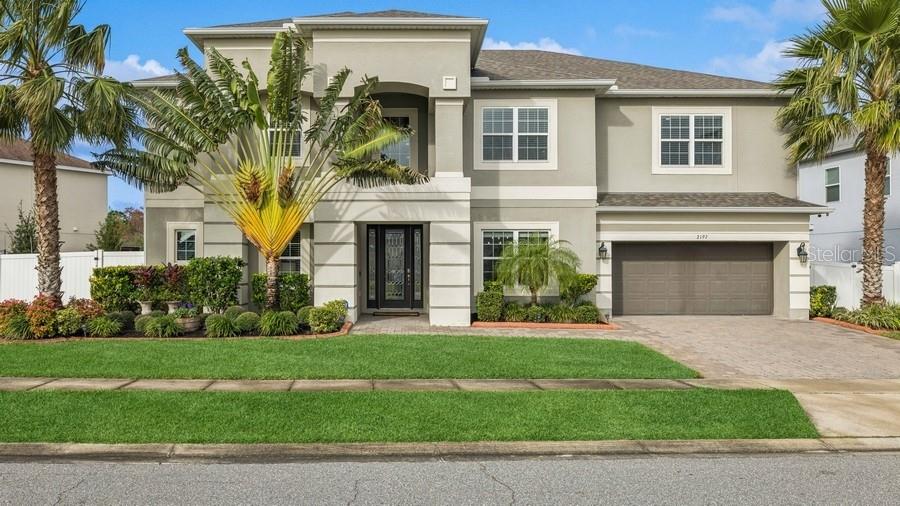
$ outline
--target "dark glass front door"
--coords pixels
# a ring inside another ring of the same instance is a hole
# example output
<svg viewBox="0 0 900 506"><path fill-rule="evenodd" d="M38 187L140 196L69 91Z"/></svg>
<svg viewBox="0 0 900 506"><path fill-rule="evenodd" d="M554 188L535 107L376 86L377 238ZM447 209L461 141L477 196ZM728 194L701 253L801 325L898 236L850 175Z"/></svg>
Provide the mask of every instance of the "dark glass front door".
<svg viewBox="0 0 900 506"><path fill-rule="evenodd" d="M422 271L423 243L422 225L369 225L367 233L368 286L367 295L369 308L423 308L423 275Z"/></svg>

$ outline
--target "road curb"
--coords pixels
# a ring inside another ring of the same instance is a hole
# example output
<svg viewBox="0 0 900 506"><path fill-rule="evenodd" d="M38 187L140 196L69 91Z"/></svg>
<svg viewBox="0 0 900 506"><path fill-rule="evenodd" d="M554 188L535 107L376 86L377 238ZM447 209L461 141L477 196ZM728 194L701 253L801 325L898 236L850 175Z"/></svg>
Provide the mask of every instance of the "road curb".
<svg viewBox="0 0 900 506"><path fill-rule="evenodd" d="M697 440L634 441L630 440L604 441L559 441L440 443L344 443L322 444L96 444L74 443L0 443L0 461L41 459L56 460L111 460L173 462L196 461L238 461L271 462L347 459L524 457L650 455L820 453L900 451L900 437L860 438Z"/></svg>

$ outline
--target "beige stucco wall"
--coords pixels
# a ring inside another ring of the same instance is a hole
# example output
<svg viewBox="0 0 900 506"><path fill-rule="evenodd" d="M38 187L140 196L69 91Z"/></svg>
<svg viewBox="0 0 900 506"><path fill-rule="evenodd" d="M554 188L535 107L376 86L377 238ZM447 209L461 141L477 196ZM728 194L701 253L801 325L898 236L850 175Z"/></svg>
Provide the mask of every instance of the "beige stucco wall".
<svg viewBox="0 0 900 506"><path fill-rule="evenodd" d="M107 195L108 175L97 172L80 171L57 169L61 248L63 252L70 251L85 251L87 244L94 242L94 234L107 214ZM32 209L34 198L33 169L31 165L0 162L0 180L2 184L0 203L0 251L4 251L8 246L7 227L11 230L15 228L18 218L17 210L20 202L25 210Z"/></svg>
<svg viewBox="0 0 900 506"><path fill-rule="evenodd" d="M775 115L784 100L759 98L745 99L657 98L602 98L597 101L597 128L596 145L598 190L602 192L773 192L792 197L797 195L796 170L788 164L783 135L776 126ZM730 107L732 120L732 173L727 175L670 175L652 174L652 109L654 107Z"/></svg>

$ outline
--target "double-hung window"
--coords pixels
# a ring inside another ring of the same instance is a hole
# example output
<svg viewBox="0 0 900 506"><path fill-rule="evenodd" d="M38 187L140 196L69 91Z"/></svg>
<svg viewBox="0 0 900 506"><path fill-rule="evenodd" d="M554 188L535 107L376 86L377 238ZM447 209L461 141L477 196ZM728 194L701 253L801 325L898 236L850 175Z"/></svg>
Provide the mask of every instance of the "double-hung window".
<svg viewBox="0 0 900 506"><path fill-rule="evenodd" d="M268 139L270 147L272 153L277 153L283 156L289 156L295 158L301 157L302 153L302 134L300 130L291 131L275 128L269 128L268 133Z"/></svg>
<svg viewBox="0 0 900 506"><path fill-rule="evenodd" d="M301 272L301 234L299 230L291 240L280 258L280 272Z"/></svg>
<svg viewBox="0 0 900 506"><path fill-rule="evenodd" d="M483 107L482 112L482 162L545 162L549 160L550 138L550 112L548 107Z"/></svg>
<svg viewBox="0 0 900 506"><path fill-rule="evenodd" d="M727 108L711 108L700 111L676 108L655 110L654 138L655 148L654 172L667 174L731 174L730 159L730 113Z"/></svg>
<svg viewBox="0 0 900 506"><path fill-rule="evenodd" d="M174 231L175 235L175 258L176 262L188 262L196 257L196 247L197 243L196 238L196 229L177 229Z"/></svg>
<svg viewBox="0 0 900 506"><path fill-rule="evenodd" d="M825 170L826 181L825 182L825 190L826 202L835 202L840 201L840 196L841 192L840 187L840 167L832 167Z"/></svg>
<svg viewBox="0 0 900 506"><path fill-rule="evenodd" d="M490 281L496 278L497 267L501 260L504 248L513 244L519 244L541 242L545 242L549 240L550 236L550 230L486 230L482 230L482 277L483 281Z"/></svg>

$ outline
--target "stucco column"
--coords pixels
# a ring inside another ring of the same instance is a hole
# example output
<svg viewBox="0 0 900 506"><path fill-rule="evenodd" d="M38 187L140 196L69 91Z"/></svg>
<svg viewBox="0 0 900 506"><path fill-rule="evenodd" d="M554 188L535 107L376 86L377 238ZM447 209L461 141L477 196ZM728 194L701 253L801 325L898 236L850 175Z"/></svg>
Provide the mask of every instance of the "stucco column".
<svg viewBox="0 0 900 506"><path fill-rule="evenodd" d="M331 300L342 299L348 302L348 319L356 322L358 314L356 262L357 252L356 226L354 222L316 222L314 226L313 239L313 279L314 305L319 306Z"/></svg>
<svg viewBox="0 0 900 506"><path fill-rule="evenodd" d="M775 286L773 299L775 317L805 320L809 318L809 312L810 270L808 262L801 262L797 254L797 249L801 243L806 243L808 248L809 241L783 241L773 243L773 270Z"/></svg>
<svg viewBox="0 0 900 506"><path fill-rule="evenodd" d="M464 100L456 98L448 99L438 97L435 101L434 127L435 133L435 177L462 177L463 171L463 112Z"/></svg>
<svg viewBox="0 0 900 506"><path fill-rule="evenodd" d="M595 302L600 311L609 317L612 313L612 267L613 245L612 241L597 241L595 252L597 256L596 260L598 280L595 291ZM607 250L606 258L600 258L599 251L601 244L605 246Z"/></svg>

